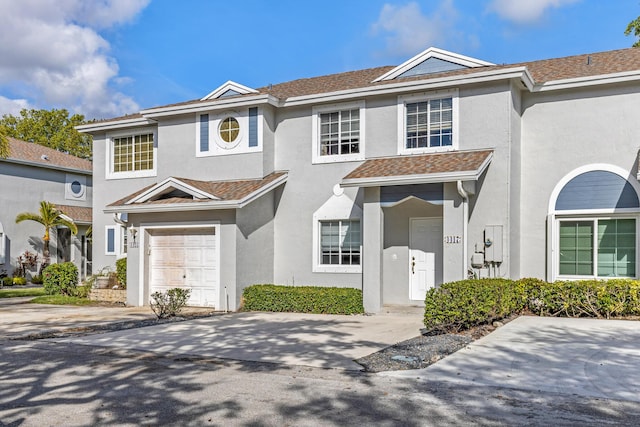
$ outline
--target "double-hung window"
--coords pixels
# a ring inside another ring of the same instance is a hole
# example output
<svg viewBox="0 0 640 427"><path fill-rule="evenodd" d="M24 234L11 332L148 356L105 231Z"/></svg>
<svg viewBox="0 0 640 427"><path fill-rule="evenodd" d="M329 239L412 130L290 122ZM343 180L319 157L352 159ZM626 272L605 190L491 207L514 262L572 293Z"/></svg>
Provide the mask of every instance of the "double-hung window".
<svg viewBox="0 0 640 427"><path fill-rule="evenodd" d="M398 137L398 150L400 154L407 154L417 152L442 151L457 148L457 97L455 92L448 92L443 94L399 96L398 117L399 126Z"/></svg>
<svg viewBox="0 0 640 427"><path fill-rule="evenodd" d="M313 110L313 163L321 163L356 160L364 160L364 102L341 104L328 106L316 107Z"/></svg>
<svg viewBox="0 0 640 427"><path fill-rule="evenodd" d="M110 138L109 150L109 154L108 158L110 161L108 177L111 178L149 176L155 175L156 153L155 135L153 131L133 134L123 135L115 135Z"/></svg>
<svg viewBox="0 0 640 427"><path fill-rule="evenodd" d="M559 220L559 246L558 269L560 276L597 277L636 277L636 219L630 218L597 218L593 219Z"/></svg>
<svg viewBox="0 0 640 427"><path fill-rule="evenodd" d="M360 265L361 261L361 248L362 242L360 226L360 220L333 220L331 221L320 221L320 265L330 265L347 266Z"/></svg>

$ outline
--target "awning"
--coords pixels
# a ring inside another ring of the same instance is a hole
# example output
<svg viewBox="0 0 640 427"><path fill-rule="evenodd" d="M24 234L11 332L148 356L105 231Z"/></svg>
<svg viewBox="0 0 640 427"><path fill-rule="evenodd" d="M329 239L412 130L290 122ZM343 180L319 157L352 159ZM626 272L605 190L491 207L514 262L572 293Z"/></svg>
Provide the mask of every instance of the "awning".
<svg viewBox="0 0 640 427"><path fill-rule="evenodd" d="M458 181L475 181L480 177L489 164L493 156L493 150L476 150L472 151L459 151L418 155L397 156L371 159L367 160L342 179L340 186L345 187L371 187L414 184L436 183Z"/></svg>
<svg viewBox="0 0 640 427"><path fill-rule="evenodd" d="M223 181L202 181L183 178L170 177L160 182L142 189L109 205L104 209L105 213L161 212L195 210L234 209L241 208L284 183L288 176L287 172L274 172L260 179L254 179Z"/></svg>
<svg viewBox="0 0 640 427"><path fill-rule="evenodd" d="M65 215L73 220L77 224L92 224L92 208L88 207L73 206L56 204L55 207Z"/></svg>

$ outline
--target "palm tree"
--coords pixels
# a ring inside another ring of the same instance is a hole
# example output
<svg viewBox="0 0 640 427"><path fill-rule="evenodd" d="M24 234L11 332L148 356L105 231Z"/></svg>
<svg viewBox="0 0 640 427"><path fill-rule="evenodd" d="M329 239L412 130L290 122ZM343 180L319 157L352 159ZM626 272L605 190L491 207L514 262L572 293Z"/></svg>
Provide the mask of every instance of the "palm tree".
<svg viewBox="0 0 640 427"><path fill-rule="evenodd" d="M45 233L43 237L43 264L48 265L50 261L50 252L49 248L50 234L51 229L58 226L65 226L69 228L74 235L77 234L77 227L73 220L66 216L51 203L46 201L41 201L39 212L35 213L26 212L20 213L16 216L16 224L26 220L34 221L43 225L45 229Z"/></svg>

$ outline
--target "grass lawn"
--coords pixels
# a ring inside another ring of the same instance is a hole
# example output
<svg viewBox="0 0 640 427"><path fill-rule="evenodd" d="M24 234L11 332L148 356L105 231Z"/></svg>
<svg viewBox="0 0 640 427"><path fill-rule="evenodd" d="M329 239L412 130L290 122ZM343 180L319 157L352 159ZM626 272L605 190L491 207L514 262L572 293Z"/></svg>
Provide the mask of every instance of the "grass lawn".
<svg viewBox="0 0 640 427"><path fill-rule="evenodd" d="M34 296L38 297L46 294L43 288L4 288L0 290L0 298L8 298L19 297Z"/></svg>
<svg viewBox="0 0 640 427"><path fill-rule="evenodd" d="M80 306L89 305L96 305L96 301L92 301L87 298L67 296L63 295L46 295L43 293L38 296L29 302L36 304L44 304L67 305L76 305Z"/></svg>

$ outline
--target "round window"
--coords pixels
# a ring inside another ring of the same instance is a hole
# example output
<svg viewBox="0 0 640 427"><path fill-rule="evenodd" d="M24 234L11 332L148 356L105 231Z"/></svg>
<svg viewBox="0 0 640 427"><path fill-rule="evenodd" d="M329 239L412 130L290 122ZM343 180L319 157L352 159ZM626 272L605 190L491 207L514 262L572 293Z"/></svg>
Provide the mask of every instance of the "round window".
<svg viewBox="0 0 640 427"><path fill-rule="evenodd" d="M76 180L72 182L70 187L73 194L77 196L82 194L82 184L78 181Z"/></svg>
<svg viewBox="0 0 640 427"><path fill-rule="evenodd" d="M231 143L235 141L238 137L240 130L240 126L237 120L233 117L227 117L220 123L219 130L219 134L222 140L227 143Z"/></svg>

